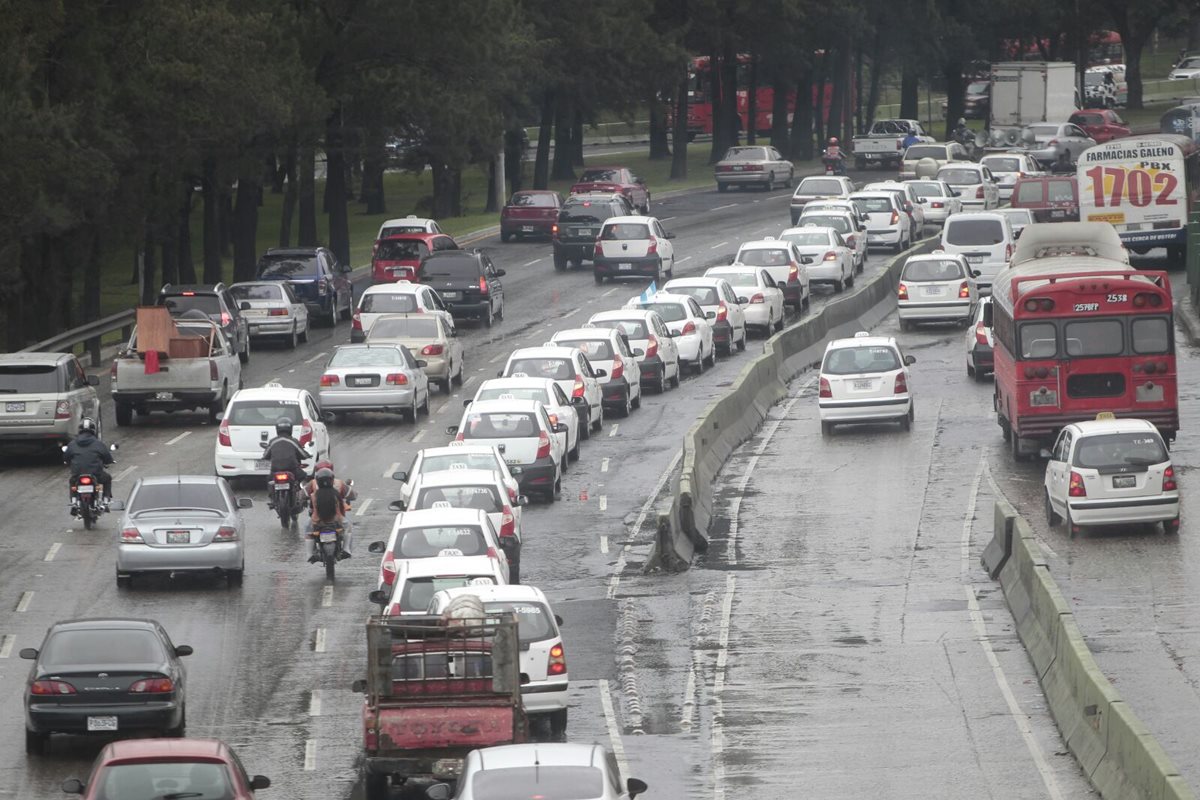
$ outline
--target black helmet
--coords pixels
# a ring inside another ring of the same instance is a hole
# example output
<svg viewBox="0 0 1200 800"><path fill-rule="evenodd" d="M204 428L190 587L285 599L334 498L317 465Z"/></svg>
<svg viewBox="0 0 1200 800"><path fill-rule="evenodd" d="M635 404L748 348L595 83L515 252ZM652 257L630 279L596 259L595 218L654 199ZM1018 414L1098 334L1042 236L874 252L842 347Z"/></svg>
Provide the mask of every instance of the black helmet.
<svg viewBox="0 0 1200 800"><path fill-rule="evenodd" d="M278 436L290 436L293 430L293 424L290 419L281 417L276 421L275 429Z"/></svg>
<svg viewBox="0 0 1200 800"><path fill-rule="evenodd" d="M324 468L317 471L314 476L318 486L322 488L330 488L333 486L334 478L334 474L332 470L327 468Z"/></svg>
<svg viewBox="0 0 1200 800"><path fill-rule="evenodd" d="M97 435L97 425L94 419L87 417L83 417L80 421L78 428L78 433L89 433L93 435Z"/></svg>

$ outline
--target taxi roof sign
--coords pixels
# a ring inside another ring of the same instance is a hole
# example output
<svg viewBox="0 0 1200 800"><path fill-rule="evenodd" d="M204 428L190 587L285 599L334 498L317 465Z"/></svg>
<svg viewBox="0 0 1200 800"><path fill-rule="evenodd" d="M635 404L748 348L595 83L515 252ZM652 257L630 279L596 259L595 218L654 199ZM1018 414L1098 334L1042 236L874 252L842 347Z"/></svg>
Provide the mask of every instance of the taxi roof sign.
<svg viewBox="0 0 1200 800"><path fill-rule="evenodd" d="M1110 411L1105 411L1097 414L1095 418L1097 420L1112 420L1116 419L1115 414Z"/></svg>

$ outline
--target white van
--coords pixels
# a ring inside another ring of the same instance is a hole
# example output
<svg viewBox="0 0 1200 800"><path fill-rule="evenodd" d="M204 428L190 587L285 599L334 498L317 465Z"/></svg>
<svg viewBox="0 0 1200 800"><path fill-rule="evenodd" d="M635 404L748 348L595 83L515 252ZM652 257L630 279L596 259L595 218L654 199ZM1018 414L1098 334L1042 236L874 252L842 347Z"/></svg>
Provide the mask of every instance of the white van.
<svg viewBox="0 0 1200 800"><path fill-rule="evenodd" d="M941 232L941 249L946 252L964 255L971 269L979 273L974 283L982 294L989 294L994 276L1007 266L1015 248L1015 238L1010 221L1005 215L995 212L963 212L948 218Z"/></svg>

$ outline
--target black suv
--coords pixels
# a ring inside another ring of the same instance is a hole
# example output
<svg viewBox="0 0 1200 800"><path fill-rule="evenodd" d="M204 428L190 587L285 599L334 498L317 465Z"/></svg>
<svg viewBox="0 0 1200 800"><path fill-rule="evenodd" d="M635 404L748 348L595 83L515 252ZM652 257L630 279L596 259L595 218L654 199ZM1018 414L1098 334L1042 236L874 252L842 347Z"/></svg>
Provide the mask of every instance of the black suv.
<svg viewBox="0 0 1200 800"><path fill-rule="evenodd" d="M350 320L354 307L353 288L350 278L351 267L339 264L335 255L325 247L270 248L260 258L257 269L257 279L262 280L274 280L288 283L298 298L305 303L310 311L333 327L339 319Z"/></svg>
<svg viewBox="0 0 1200 800"><path fill-rule="evenodd" d="M505 270L496 268L487 254L476 250L454 250L431 253L422 260L418 273L421 283L429 285L437 291L447 308L455 318L469 317L477 319L490 328L494 318L504 318L504 295L502 283L499 278L505 274Z"/></svg>
<svg viewBox="0 0 1200 800"><path fill-rule="evenodd" d="M596 239L604 222L611 217L629 215L635 213L622 194L578 194L568 198L560 211L557 223L552 230L553 257L555 270L564 271L568 265L579 266L584 261L593 259Z"/></svg>
<svg viewBox="0 0 1200 800"><path fill-rule="evenodd" d="M247 321L240 311L250 307L248 303L238 304L223 283L212 285L177 285L167 284L162 287L158 300L158 305L167 307L173 319L189 315L194 317L201 313L220 327L222 332L238 354L241 364L249 363L250 341Z"/></svg>

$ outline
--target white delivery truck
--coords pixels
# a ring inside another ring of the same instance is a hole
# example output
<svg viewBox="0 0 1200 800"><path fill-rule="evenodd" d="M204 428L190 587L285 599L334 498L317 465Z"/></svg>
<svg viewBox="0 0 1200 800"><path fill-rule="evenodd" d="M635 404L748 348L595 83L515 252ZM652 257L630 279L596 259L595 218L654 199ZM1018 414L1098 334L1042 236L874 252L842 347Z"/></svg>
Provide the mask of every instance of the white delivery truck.
<svg viewBox="0 0 1200 800"><path fill-rule="evenodd" d="M990 104L989 147L1004 148L1019 146L1021 142L1021 129L1028 124L1039 122L1065 122L1076 107L1076 79L1075 64L1068 62L1009 62L992 64Z"/></svg>

